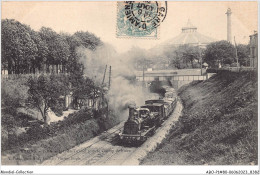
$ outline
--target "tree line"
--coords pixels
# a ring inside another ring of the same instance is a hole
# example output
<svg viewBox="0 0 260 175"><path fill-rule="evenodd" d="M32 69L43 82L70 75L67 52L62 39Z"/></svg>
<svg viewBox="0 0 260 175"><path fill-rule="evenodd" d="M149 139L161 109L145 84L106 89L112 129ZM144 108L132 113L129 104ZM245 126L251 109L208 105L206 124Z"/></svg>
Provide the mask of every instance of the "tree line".
<svg viewBox="0 0 260 175"><path fill-rule="evenodd" d="M156 69L183 69L200 68L202 64L207 63L208 66L214 68L220 66L218 65L225 66L236 66L238 57L238 62L240 66L250 66L250 50L249 45L243 44L238 44L237 46L233 45L227 41L223 40L221 41L213 42L205 46L196 46L187 44L178 46L174 45L167 45L167 47L163 48L161 53L154 53L158 51L150 51L153 53L147 54L142 50L137 48L132 49L131 53L135 52L133 59L136 63L135 67L140 70L153 67ZM236 56L236 50L237 52L237 59Z"/></svg>
<svg viewBox="0 0 260 175"><path fill-rule="evenodd" d="M170 66L180 69L187 68L199 68L201 64L207 63L209 67L218 67L219 65L224 66L231 66L236 63L238 57L238 62L240 66L249 66L250 58L250 52L249 45L239 44L236 46L227 41L223 40L221 41L213 42L209 44L205 47L194 46L188 45L182 45L166 51L165 54L167 58L170 58ZM237 53L237 59L236 56L236 51Z"/></svg>
<svg viewBox="0 0 260 175"><path fill-rule="evenodd" d="M5 19L1 21L2 28L1 31L1 51L2 57L1 61L2 65L2 69L7 70L9 74L17 74L40 73L69 73L79 69L80 65L79 60L80 55L77 52L77 48L82 47L87 48L93 50L98 46L103 44L101 40L93 34L88 32L79 31L71 35L67 33L58 33L51 29L52 28L43 27L38 31L34 31L30 26L23 24L13 19Z"/></svg>
<svg viewBox="0 0 260 175"><path fill-rule="evenodd" d="M233 45L229 42L224 40L220 41L219 41L211 43L207 46L204 52L203 57L204 61L207 62L210 67L215 68L219 66L220 65L223 67L232 65L237 66L236 62L237 63L238 61L239 65L238 66L244 66L249 67L250 65L250 48L248 43L248 45L242 44L238 44L237 46ZM237 51L237 56L236 54Z"/></svg>

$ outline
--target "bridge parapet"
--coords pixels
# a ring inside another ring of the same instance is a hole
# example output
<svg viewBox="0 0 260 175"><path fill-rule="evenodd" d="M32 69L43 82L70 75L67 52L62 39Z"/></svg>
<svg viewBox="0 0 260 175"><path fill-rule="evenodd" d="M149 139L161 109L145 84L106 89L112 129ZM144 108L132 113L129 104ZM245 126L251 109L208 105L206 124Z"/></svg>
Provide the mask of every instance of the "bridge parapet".
<svg viewBox="0 0 260 175"><path fill-rule="evenodd" d="M183 75L167 76L160 76L156 75L154 76L148 75L150 76L145 75L144 80L144 81L148 82L153 81L189 81L200 80L204 80L208 79L208 76L206 75ZM136 76L136 79L139 81L143 81L143 76Z"/></svg>
<svg viewBox="0 0 260 175"><path fill-rule="evenodd" d="M145 75L144 79L143 76L136 76L136 79L139 81L143 81L143 78L146 83L148 83L154 81L167 81L172 83L173 87L177 89L184 85L189 83L193 81L195 81L202 80L200 81L206 80L215 74L196 75L170 75L172 76L166 75L159 75L157 74L153 75L149 74L151 75Z"/></svg>

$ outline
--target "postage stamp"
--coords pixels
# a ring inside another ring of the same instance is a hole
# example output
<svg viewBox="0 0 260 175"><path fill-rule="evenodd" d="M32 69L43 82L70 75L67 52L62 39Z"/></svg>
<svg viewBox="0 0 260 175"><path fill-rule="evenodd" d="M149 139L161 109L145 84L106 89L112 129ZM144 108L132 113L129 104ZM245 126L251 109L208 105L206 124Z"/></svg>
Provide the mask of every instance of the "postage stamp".
<svg viewBox="0 0 260 175"><path fill-rule="evenodd" d="M117 8L117 34L116 32L117 37L138 37L153 38L157 38L158 36L158 28L160 25L164 20L167 14L167 2L147 1L124 1L126 2L121 1L123 2L118 2Z"/></svg>

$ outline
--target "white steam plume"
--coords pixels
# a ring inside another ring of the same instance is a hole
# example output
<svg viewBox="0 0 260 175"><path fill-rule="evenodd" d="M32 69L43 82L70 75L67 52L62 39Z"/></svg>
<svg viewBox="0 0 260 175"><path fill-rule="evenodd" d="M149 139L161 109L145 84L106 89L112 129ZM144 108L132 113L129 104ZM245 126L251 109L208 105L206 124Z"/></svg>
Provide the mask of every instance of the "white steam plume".
<svg viewBox="0 0 260 175"><path fill-rule="evenodd" d="M107 64L107 71L105 81L105 83L108 83L108 78L109 66L111 65L112 69L111 86L107 96L109 100L109 107L114 109L120 115L121 119L125 119L128 117L127 114L128 108L127 108L129 104L135 104L138 106L144 104L144 102L150 94L148 90L141 87L133 83L131 80L135 79L133 60L131 60L131 54L128 53L119 55L115 52L114 48L108 44L104 44L103 46L99 47L94 51L87 49L79 48L78 51L81 56L80 61L84 64L85 68L85 74L89 77L93 79L97 84L101 84L102 82L105 67Z"/></svg>

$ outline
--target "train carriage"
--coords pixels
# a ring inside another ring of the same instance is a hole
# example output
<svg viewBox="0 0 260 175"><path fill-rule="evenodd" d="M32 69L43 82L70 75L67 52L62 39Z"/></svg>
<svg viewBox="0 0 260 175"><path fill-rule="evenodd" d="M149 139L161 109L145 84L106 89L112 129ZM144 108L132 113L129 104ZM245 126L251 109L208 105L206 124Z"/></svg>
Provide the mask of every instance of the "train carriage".
<svg viewBox="0 0 260 175"><path fill-rule="evenodd" d="M144 108L148 108L150 110L151 114L152 114L156 117L154 117L154 123L155 121L156 125L160 125L163 121L165 114L164 105L160 103L155 103L151 104L147 104L141 107Z"/></svg>
<svg viewBox="0 0 260 175"><path fill-rule="evenodd" d="M130 143L143 142L154 132L156 128L160 127L161 125L167 117L169 117L175 108L177 99L176 95L175 90L171 88L167 88L166 95L165 93L165 98L161 99L146 100L144 105L138 108L134 106L129 106L129 116L127 121L125 122L123 131L119 134L120 139L124 142ZM172 95L171 93L172 90Z"/></svg>

